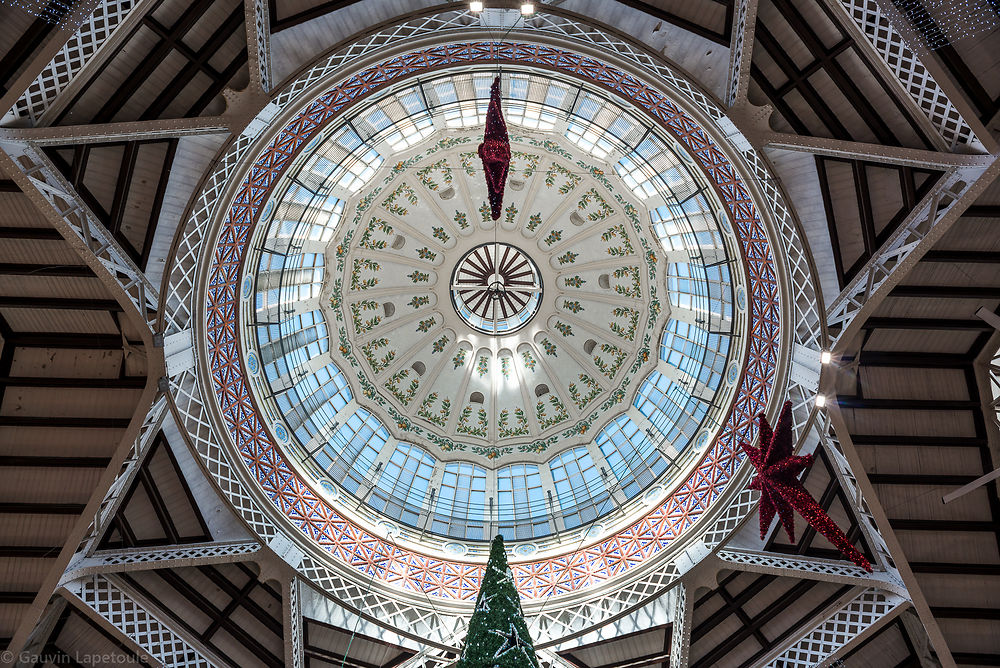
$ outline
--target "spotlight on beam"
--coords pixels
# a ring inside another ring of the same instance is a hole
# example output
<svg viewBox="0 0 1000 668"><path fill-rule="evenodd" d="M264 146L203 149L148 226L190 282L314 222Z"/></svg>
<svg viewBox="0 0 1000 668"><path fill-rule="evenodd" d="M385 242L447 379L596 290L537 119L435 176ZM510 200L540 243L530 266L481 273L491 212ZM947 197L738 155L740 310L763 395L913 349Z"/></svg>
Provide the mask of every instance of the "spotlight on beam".
<svg viewBox="0 0 1000 668"><path fill-rule="evenodd" d="M520 9L522 16L530 16L534 14L535 9L533 3L523 3Z"/></svg>
<svg viewBox="0 0 1000 668"><path fill-rule="evenodd" d="M469 7L470 11L476 13L482 12L484 8L483 2L478 0L471 0Z"/></svg>
<svg viewBox="0 0 1000 668"><path fill-rule="evenodd" d="M821 408L825 407L827 399L825 395L820 394L815 397L815 403L817 407Z"/></svg>
<svg viewBox="0 0 1000 668"><path fill-rule="evenodd" d="M826 349L821 352L820 358L821 364L825 365L829 364L832 360L832 353Z"/></svg>

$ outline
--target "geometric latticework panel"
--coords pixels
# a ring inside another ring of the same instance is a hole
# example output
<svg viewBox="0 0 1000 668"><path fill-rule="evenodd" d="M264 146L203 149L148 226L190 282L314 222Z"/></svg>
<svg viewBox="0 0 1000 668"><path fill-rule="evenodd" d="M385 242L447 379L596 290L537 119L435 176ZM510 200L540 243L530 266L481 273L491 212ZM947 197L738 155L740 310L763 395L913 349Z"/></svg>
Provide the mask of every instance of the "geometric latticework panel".
<svg viewBox="0 0 1000 668"><path fill-rule="evenodd" d="M146 652L166 666L181 666L213 668L214 664L107 578L98 575L82 583L82 588L78 595L80 599L128 637L132 639Z"/></svg>
<svg viewBox="0 0 1000 668"><path fill-rule="evenodd" d="M905 601L901 597L873 589L869 589L864 591L843 608L826 620L767 665L776 668L811 668L819 664L866 631L898 606Z"/></svg>

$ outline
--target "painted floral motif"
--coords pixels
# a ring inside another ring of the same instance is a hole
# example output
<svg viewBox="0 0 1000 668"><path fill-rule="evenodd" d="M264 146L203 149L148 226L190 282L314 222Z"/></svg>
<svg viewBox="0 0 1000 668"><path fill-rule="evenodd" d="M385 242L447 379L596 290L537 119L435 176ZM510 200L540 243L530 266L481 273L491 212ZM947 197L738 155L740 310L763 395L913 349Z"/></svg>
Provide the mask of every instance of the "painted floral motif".
<svg viewBox="0 0 1000 668"><path fill-rule="evenodd" d="M416 250L417 254L420 259L427 260L432 262L436 260L437 254L425 246Z"/></svg>
<svg viewBox="0 0 1000 668"><path fill-rule="evenodd" d="M492 222L491 210L489 205L487 202L483 202L479 208L479 212L481 216L483 224L487 224Z"/></svg>
<svg viewBox="0 0 1000 668"><path fill-rule="evenodd" d="M528 224L526 225L526 229L531 232L535 231L542 221L540 212L530 215Z"/></svg>
<svg viewBox="0 0 1000 668"><path fill-rule="evenodd" d="M433 343L432 350L432 355L443 351L449 341L449 337L447 335L443 335Z"/></svg>
<svg viewBox="0 0 1000 668"><path fill-rule="evenodd" d="M426 319L419 322L417 327L415 331L422 333L426 333L435 323L435 317L431 317Z"/></svg>
<svg viewBox="0 0 1000 668"><path fill-rule="evenodd" d="M483 408L478 409L476 423L472 424L470 420L473 410L471 405L466 405L462 410L459 416L458 424L456 426L456 432L485 438L488 433L488 418L486 410Z"/></svg>
<svg viewBox="0 0 1000 668"><path fill-rule="evenodd" d="M520 151L512 151L511 155L512 163L523 161L525 165L522 171L522 175L526 178L532 176L538 165L540 158L538 154L525 153Z"/></svg>
<svg viewBox="0 0 1000 668"><path fill-rule="evenodd" d="M424 272L415 271L407 275L412 283L427 282L429 281L429 274Z"/></svg>
<svg viewBox="0 0 1000 668"><path fill-rule="evenodd" d="M415 296L406 304L416 309L430 303L430 297L427 295L421 295L419 296Z"/></svg>
<svg viewBox="0 0 1000 668"><path fill-rule="evenodd" d="M615 278L620 278L631 277L631 287L627 287L620 285L615 285L615 292L624 296L637 299L641 298L641 280L639 268L634 265L629 267L622 267L615 270L613 274Z"/></svg>
<svg viewBox="0 0 1000 668"><path fill-rule="evenodd" d="M479 157L476 152L464 152L460 154L460 162L467 175L471 176L475 176L477 166L476 162Z"/></svg>
<svg viewBox="0 0 1000 668"><path fill-rule="evenodd" d="M410 369L405 368L398 371L391 376L384 385L403 406L407 406L416 394L419 386L419 378L413 378L405 389L400 388L400 384L406 381L410 373Z"/></svg>
<svg viewBox="0 0 1000 668"><path fill-rule="evenodd" d="M571 336L575 336L570 325L557 320L554 326L556 330L560 332L564 337Z"/></svg>
<svg viewBox="0 0 1000 668"><path fill-rule="evenodd" d="M640 314L638 310L627 307L614 307L612 312L615 317L624 318L627 324L623 326L620 322L614 320L609 324L610 330L625 340L631 341L634 340Z"/></svg>
<svg viewBox="0 0 1000 668"><path fill-rule="evenodd" d="M564 278L564 284L568 287L581 288L587 281L578 275L575 276Z"/></svg>
<svg viewBox="0 0 1000 668"><path fill-rule="evenodd" d="M546 186L550 188L555 186L557 179L565 179L558 189L559 193L564 195L569 193L579 184L582 179L579 175L573 173L568 169L557 163L553 162L546 173L545 182Z"/></svg>
<svg viewBox="0 0 1000 668"><path fill-rule="evenodd" d="M373 260L366 258L355 258L353 262L353 267L351 275L351 289L356 290L365 290L373 287L379 283L378 278L374 276L361 280L362 271L369 271L373 273L380 271L381 267L379 263Z"/></svg>
<svg viewBox="0 0 1000 668"><path fill-rule="evenodd" d="M611 355L612 361L609 365L600 355L594 355L593 358L595 364L600 371L609 378L612 378L621 366L627 356L625 352L620 349L616 346L606 343L602 343L600 347L601 352Z"/></svg>
<svg viewBox="0 0 1000 668"><path fill-rule="evenodd" d="M382 250L386 248L388 244L386 240L380 239L374 239L374 234L377 229L388 237L393 234L393 227L386 221L374 217L368 224L365 230L359 239L358 246L362 248L366 248L374 250Z"/></svg>
<svg viewBox="0 0 1000 668"><path fill-rule="evenodd" d="M530 351L526 350L521 353L523 362L525 367L534 373L537 363Z"/></svg>
<svg viewBox="0 0 1000 668"><path fill-rule="evenodd" d="M479 356L477 363L476 370L479 377L486 375L489 371L488 360L486 356Z"/></svg>
<svg viewBox="0 0 1000 668"><path fill-rule="evenodd" d="M457 210L453 219L459 228L463 230L468 229L469 225L467 218L467 213Z"/></svg>
<svg viewBox="0 0 1000 668"><path fill-rule="evenodd" d="M553 414L549 415L548 410L545 404L542 400L538 401L535 408L536 418L541 428L546 429L567 420L569 416L563 403L557 396L550 394L548 400L549 405L553 410Z"/></svg>
<svg viewBox="0 0 1000 668"><path fill-rule="evenodd" d="M547 338L543 338L541 342L545 353L550 356L557 357L557 349L555 345Z"/></svg>
<svg viewBox="0 0 1000 668"><path fill-rule="evenodd" d="M416 205L419 201L414 189L405 183L403 183L382 202L382 206L394 215L407 216L410 210L399 201L404 200L411 205Z"/></svg>
<svg viewBox="0 0 1000 668"><path fill-rule="evenodd" d="M432 236L440 241L445 244L450 240L450 235L446 232L444 228L440 226L433 226L432 229Z"/></svg>
<svg viewBox="0 0 1000 668"><path fill-rule="evenodd" d="M540 454L545 452L549 446L549 442L540 440L539 441L535 441L529 444L525 444L518 446L518 450L523 453Z"/></svg>
<svg viewBox="0 0 1000 668"><path fill-rule="evenodd" d="M484 457L490 460L496 459L514 451L509 447L485 446L474 446L470 449L473 453Z"/></svg>
<svg viewBox="0 0 1000 668"><path fill-rule="evenodd" d="M504 209L505 215L505 222L509 225L513 225L515 220L518 213L518 209L511 203Z"/></svg>
<svg viewBox="0 0 1000 668"><path fill-rule="evenodd" d="M634 250L624 224L618 224L607 229L602 235L602 240L608 242L617 238L622 242L618 245L610 245L607 249L607 253L612 256L616 256L620 257L634 254Z"/></svg>
<svg viewBox="0 0 1000 668"><path fill-rule="evenodd" d="M462 144L468 143L472 141L472 137L466 136L462 136L458 137L446 137L438 141L437 143L427 150L426 154L431 154L441 150L446 150Z"/></svg>
<svg viewBox="0 0 1000 668"><path fill-rule="evenodd" d="M507 357L501 357L501 372L504 379L509 379L510 375L511 365L511 359Z"/></svg>
<svg viewBox="0 0 1000 668"><path fill-rule="evenodd" d="M563 300L562 305L565 309L575 314L585 310L585 309L578 300Z"/></svg>
<svg viewBox="0 0 1000 668"><path fill-rule="evenodd" d="M568 251L562 255L557 258L560 265L573 264L577 258L578 254L574 252Z"/></svg>
<svg viewBox="0 0 1000 668"><path fill-rule="evenodd" d="M373 372L377 374L386 369L396 357L396 350L391 350L380 357L376 354L376 351L389 345L389 340L384 337L373 339L373 340L361 346L361 349Z"/></svg>
<svg viewBox="0 0 1000 668"><path fill-rule="evenodd" d="M524 410L518 406L514 411L515 424L510 426L510 413L509 409L503 409L499 414L497 427L498 435L502 438L508 438L527 435L529 432L528 422Z"/></svg>
<svg viewBox="0 0 1000 668"><path fill-rule="evenodd" d="M558 241L562 238L562 230L552 230L546 237L543 242L550 246Z"/></svg>
<svg viewBox="0 0 1000 668"><path fill-rule="evenodd" d="M463 348L459 350L457 354L452 358L453 365L453 369L457 369L465 364L467 354L467 350Z"/></svg>
<svg viewBox="0 0 1000 668"><path fill-rule="evenodd" d="M355 333L359 335L371 330L381 322L381 316L376 315L371 317L366 318L363 312L370 311L376 311L380 308L378 302L371 300L361 300L350 305L355 331Z"/></svg>
<svg viewBox="0 0 1000 668"><path fill-rule="evenodd" d="M451 402L448 397L442 400L440 409L436 412L432 411L433 405L437 400L439 396L437 392L431 392L424 400L417 412L418 416L440 427L445 427L450 416Z"/></svg>
<svg viewBox="0 0 1000 668"><path fill-rule="evenodd" d="M592 221L599 221L605 219L614 213L614 210L595 188L590 188L581 198L578 202L577 208L582 211L588 208L592 201L596 208L588 214L587 218Z"/></svg>
<svg viewBox="0 0 1000 668"><path fill-rule="evenodd" d="M596 380L587 374L579 374L579 381L590 390L586 394L582 394L575 383L570 383L568 387L571 399L578 408L582 410L587 404L600 394L602 389Z"/></svg>
<svg viewBox="0 0 1000 668"><path fill-rule="evenodd" d="M433 178L432 172L440 171L442 180L446 185L453 182L452 171L444 158L423 168L416 173L418 179L430 190L434 191L438 190L439 185Z"/></svg>

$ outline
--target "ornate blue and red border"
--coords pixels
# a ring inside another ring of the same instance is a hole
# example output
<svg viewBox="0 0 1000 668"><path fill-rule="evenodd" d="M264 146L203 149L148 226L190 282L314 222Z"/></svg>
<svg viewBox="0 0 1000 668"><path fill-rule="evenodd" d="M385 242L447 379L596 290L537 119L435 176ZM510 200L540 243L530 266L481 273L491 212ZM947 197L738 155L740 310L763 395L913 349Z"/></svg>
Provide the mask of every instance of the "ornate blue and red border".
<svg viewBox="0 0 1000 668"><path fill-rule="evenodd" d="M703 515L724 490L743 458L738 443L753 438L753 416L765 409L775 377L780 341L780 301L774 257L750 193L731 162L698 123L650 84L588 56L538 44L474 42L436 46L392 58L368 68L329 89L289 122L260 154L244 178L224 220L209 269L206 310L207 345L214 388L224 420L246 466L279 511L332 556L360 572L391 585L447 599L470 600L477 594L483 566L420 554L391 544L343 517L299 478L271 439L251 397L238 343L239 275L248 240L269 193L298 151L348 106L404 78L433 68L504 61L553 69L598 84L648 111L689 150L716 188L730 215L746 261L749 289L749 349L741 383L723 429L698 466L671 495L639 521L595 545L556 557L511 565L522 597L536 599L578 591L625 573L668 546Z"/></svg>

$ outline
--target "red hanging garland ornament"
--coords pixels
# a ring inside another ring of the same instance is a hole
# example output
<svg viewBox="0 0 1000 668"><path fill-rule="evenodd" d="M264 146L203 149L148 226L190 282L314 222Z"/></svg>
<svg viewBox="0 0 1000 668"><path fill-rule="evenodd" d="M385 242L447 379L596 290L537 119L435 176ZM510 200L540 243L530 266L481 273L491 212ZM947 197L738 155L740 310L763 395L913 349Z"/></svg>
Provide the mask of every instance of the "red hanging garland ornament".
<svg viewBox="0 0 1000 668"><path fill-rule="evenodd" d="M484 168L492 219L498 221L502 212L503 195L511 160L511 148L507 129L500 105L500 77L497 76L492 85L485 125L484 140L478 147L478 153L482 160Z"/></svg>
<svg viewBox="0 0 1000 668"><path fill-rule="evenodd" d="M803 487L798 477L801 472L812 464L814 455L797 456L793 454L791 404L789 400L784 405L773 431L763 412L759 414L760 434L759 447L755 448L744 442L740 444L758 473L748 487L760 492L759 514L760 518L760 535L763 539L775 515L779 516L780 523L785 529L790 540L794 542L794 519L793 510L798 512L816 531L828 539L843 555L868 572L872 572L872 565L854 546L836 524Z"/></svg>

